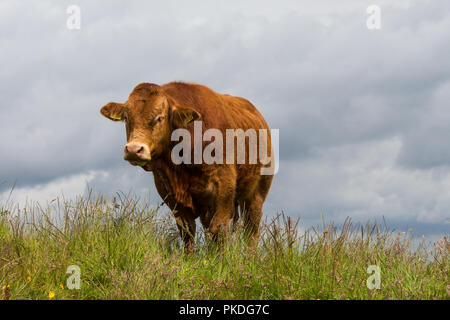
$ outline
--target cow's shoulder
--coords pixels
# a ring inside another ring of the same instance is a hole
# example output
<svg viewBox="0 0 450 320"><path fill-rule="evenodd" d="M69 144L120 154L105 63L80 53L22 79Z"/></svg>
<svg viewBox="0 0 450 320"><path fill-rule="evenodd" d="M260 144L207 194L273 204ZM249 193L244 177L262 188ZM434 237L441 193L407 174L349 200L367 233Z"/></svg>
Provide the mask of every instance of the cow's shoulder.
<svg viewBox="0 0 450 320"><path fill-rule="evenodd" d="M177 82L172 82L162 86L164 91L169 98L179 105L192 108L199 112L206 121L213 119L217 120L222 118L222 115L224 111L222 95L203 85L193 83Z"/></svg>
<svg viewBox="0 0 450 320"><path fill-rule="evenodd" d="M212 96L217 96L218 94L211 89L203 85L195 83L189 82L174 81L166 84L162 86L163 90L170 96L177 98L188 99L192 99L192 98L201 96L205 97Z"/></svg>

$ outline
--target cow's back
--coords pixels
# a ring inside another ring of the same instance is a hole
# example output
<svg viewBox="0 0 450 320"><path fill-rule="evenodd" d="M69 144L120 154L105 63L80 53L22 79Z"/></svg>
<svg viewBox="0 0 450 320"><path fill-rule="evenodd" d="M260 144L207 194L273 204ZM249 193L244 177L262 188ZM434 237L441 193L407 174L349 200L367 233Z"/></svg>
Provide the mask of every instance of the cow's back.
<svg viewBox="0 0 450 320"><path fill-rule="evenodd" d="M221 94L217 93L205 86L196 84L179 82L172 82L163 86L165 93L179 105L192 108L201 114L204 130L211 128L215 128L220 130L229 129L268 129L268 125L258 110L246 99L225 94Z"/></svg>

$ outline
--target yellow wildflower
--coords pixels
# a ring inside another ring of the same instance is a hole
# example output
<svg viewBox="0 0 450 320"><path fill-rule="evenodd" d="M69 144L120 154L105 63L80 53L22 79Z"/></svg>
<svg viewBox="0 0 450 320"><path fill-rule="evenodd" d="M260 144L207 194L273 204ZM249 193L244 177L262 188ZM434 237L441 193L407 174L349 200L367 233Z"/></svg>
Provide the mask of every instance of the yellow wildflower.
<svg viewBox="0 0 450 320"><path fill-rule="evenodd" d="M55 296L55 292L51 291L50 291L48 295L49 299L53 299Z"/></svg>
<svg viewBox="0 0 450 320"><path fill-rule="evenodd" d="M27 279L28 282L32 282L30 281L32 280L30 276L28 276Z"/></svg>
<svg viewBox="0 0 450 320"><path fill-rule="evenodd" d="M62 283L59 284L59 285L62 290L64 290L64 287Z"/></svg>

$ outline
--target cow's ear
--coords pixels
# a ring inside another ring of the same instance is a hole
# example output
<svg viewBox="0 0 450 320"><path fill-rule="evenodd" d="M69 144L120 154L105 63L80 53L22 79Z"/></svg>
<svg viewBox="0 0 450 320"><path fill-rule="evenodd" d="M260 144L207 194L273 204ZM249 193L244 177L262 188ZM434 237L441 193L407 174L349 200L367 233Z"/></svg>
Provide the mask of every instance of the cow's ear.
<svg viewBox="0 0 450 320"><path fill-rule="evenodd" d="M122 121L124 116L124 106L118 103L111 102L102 107L100 111L102 115L111 120L116 121Z"/></svg>
<svg viewBox="0 0 450 320"><path fill-rule="evenodd" d="M177 105L173 106L172 105L170 117L172 123L174 127L183 127L192 122L201 119L201 115L197 111L193 109L188 107L184 107Z"/></svg>

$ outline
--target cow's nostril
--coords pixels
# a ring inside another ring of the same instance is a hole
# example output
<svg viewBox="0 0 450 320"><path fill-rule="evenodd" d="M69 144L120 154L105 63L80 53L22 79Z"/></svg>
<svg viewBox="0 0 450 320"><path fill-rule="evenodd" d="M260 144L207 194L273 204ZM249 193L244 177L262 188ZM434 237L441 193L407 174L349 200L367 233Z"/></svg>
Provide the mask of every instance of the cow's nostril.
<svg viewBox="0 0 450 320"><path fill-rule="evenodd" d="M132 143L127 143L124 148L124 159L128 161L146 161L150 160L149 154L147 157L147 148L145 144L138 143L134 142L130 142Z"/></svg>

